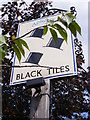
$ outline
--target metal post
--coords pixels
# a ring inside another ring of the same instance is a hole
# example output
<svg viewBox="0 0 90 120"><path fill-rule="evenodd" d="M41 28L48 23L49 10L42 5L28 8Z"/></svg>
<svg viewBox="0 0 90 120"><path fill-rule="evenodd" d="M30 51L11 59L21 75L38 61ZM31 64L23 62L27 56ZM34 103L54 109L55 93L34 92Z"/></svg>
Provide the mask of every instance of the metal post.
<svg viewBox="0 0 90 120"><path fill-rule="evenodd" d="M49 120L49 105L50 101L49 97L50 91L50 80L47 80L46 83L46 85L42 87L41 88L41 92L38 96L34 97L33 95L35 91L35 89L32 89L32 93L31 104L30 119L30 120L34 120L38 118L42 118L48 120Z"/></svg>

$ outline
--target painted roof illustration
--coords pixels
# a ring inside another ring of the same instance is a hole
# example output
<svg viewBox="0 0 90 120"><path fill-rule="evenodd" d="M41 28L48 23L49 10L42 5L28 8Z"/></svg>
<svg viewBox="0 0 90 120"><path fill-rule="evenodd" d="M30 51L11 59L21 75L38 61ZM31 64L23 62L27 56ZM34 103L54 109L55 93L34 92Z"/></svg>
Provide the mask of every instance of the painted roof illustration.
<svg viewBox="0 0 90 120"><path fill-rule="evenodd" d="M58 37L56 44L55 42L52 37L51 37L47 45L45 46L47 47L51 47L55 48L60 49L61 46L64 40L65 39L59 38ZM31 37L37 37L41 38L43 35L43 28L38 28L34 30L30 36Z"/></svg>
<svg viewBox="0 0 90 120"><path fill-rule="evenodd" d="M55 42L52 37L51 37L47 45L45 46L47 47L51 47L55 48L60 49L61 46L64 40L65 39L59 38L58 37L56 44Z"/></svg>
<svg viewBox="0 0 90 120"><path fill-rule="evenodd" d="M29 56L28 57L25 62L29 63L38 64L43 54L38 52L30 52Z"/></svg>
<svg viewBox="0 0 90 120"><path fill-rule="evenodd" d="M43 54L39 52L30 52L25 62L29 63L38 64L42 56L43 56ZM50 39L47 45L45 46L44 47L52 47L52 48L57 48L57 49L60 49L61 46L64 40L64 39L60 38L57 39L57 42L55 43L55 42L52 37ZM30 37L37 37L38 38L38 37L41 38L43 36L43 28L38 28L31 33ZM42 46L43 47L43 46Z"/></svg>
<svg viewBox="0 0 90 120"><path fill-rule="evenodd" d="M38 28L34 30L30 36L31 37L37 37L42 38L43 34L43 29L39 28Z"/></svg>

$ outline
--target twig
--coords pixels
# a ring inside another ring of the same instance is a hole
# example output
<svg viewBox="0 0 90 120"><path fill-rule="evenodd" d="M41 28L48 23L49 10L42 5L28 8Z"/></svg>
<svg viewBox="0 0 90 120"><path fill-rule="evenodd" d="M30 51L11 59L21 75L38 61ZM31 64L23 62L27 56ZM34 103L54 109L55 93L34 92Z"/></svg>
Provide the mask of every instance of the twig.
<svg viewBox="0 0 90 120"><path fill-rule="evenodd" d="M61 69L58 67L53 67L40 65L23 65L25 66L19 65L12 66L8 65L0 65L0 67L4 67L13 68L13 67L18 68L31 67L39 67L52 69Z"/></svg>

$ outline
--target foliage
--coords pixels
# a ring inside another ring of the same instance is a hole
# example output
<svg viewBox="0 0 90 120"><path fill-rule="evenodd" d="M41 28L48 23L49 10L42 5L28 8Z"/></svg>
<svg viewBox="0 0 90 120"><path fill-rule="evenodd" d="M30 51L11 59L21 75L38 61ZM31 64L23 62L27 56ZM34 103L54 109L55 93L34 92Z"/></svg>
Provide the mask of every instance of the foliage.
<svg viewBox="0 0 90 120"><path fill-rule="evenodd" d="M28 120L29 118L30 108L30 104L31 92L30 88L26 88L28 87L24 84L15 86L10 86L9 84L10 80L11 68L10 66L7 70L7 67L3 67L5 68L2 68L2 75L3 79L2 83L3 81L2 92L2 118L3 120L22 119L22 120L24 119ZM12 62L11 62L7 59L5 57L5 63L11 66L12 64Z"/></svg>
<svg viewBox="0 0 90 120"><path fill-rule="evenodd" d="M59 34L63 37L61 38L65 38L64 39L67 43L67 35L68 37L67 33L67 29L69 29L72 33L74 36L75 37L77 37L77 33L79 33L81 36L81 28L75 20L76 17L74 16L70 13L62 13L62 16L57 18L56 22L52 20L48 20L48 23L47 28L45 25L44 31L44 35L48 32L48 28L49 28L52 36L55 42L56 42L58 37L57 32L59 32ZM63 28L60 24L56 23L58 21L62 23L63 26L64 24L64 26Z"/></svg>
<svg viewBox="0 0 90 120"><path fill-rule="evenodd" d="M82 49L82 45L81 42L76 39L75 40L75 47L77 62L78 70L78 74L77 76L62 78L60 78L52 80L52 87L51 92L52 98L55 100L52 100L51 107L52 111L51 112L51 120L61 120L65 118L69 119L82 120L89 120L90 118L90 103L89 105L90 99L89 101L90 93L90 87L89 82L90 82L88 78L89 73L88 73L82 68L82 64L86 61L84 61L84 57ZM84 117L83 118L82 113L86 112L88 117Z"/></svg>
<svg viewBox="0 0 90 120"><path fill-rule="evenodd" d="M41 15L39 15L39 13L37 16L37 8L38 6L39 8L39 4L36 5L36 4L33 6L37 5L36 6L34 10L32 6L34 3L31 4L30 7L27 6L25 2L23 2L18 6L17 2L11 2L13 3L8 2L8 5L6 5L4 4L1 10L2 12L2 30L3 28L2 33L3 34L1 38L5 38L4 37L3 35L5 35L9 33L9 37L7 37L5 36L6 43L2 43L3 39L0 39L0 54L2 54L1 58L0 58L2 61L5 57L7 53L7 49L5 48L9 47L10 51L9 49L9 55L11 51L15 52L17 57L20 63L21 57L22 54L25 58L25 52L23 47L22 44L28 49L29 49L27 43L23 40L20 39L21 37L18 39L19 38L14 38L16 37L16 33L15 30L17 30L18 23L20 22L24 22L24 21L33 19L32 17L32 9L34 14L33 15L36 14L37 18L42 16ZM75 16L74 16L70 13L62 13L62 16L57 18L57 20L55 21L51 20L47 20L47 25L43 26L44 28L43 34L46 35L47 31L48 33L48 29L49 27L52 36L55 42L57 42L58 35L57 32L59 32L59 34L63 37L66 42L67 42L67 29L69 29L76 38L77 36L77 31L81 36L81 29L77 22L75 20ZM42 11L47 12L48 8L45 9L45 11L42 7L43 5L44 7L45 3L41 2L41 6L40 5L41 9L40 7L41 10L38 11L41 14L41 11ZM20 8L20 7L25 4L26 5L26 9L25 7L22 11ZM65 28L60 25L61 24L56 23L56 21L58 21L62 23L65 27ZM24 19L22 15L24 14L25 18L29 18L28 19ZM8 18L5 19L5 18L6 14ZM42 17L44 17L44 13L43 15ZM23 13L26 12L25 14ZM34 18L35 20L35 15ZM6 31L5 29L6 27ZM47 3L46 4L47 6Z"/></svg>
<svg viewBox="0 0 90 120"><path fill-rule="evenodd" d="M30 109L30 103L31 93L31 89L26 86L26 84L23 84L15 86L11 86L9 85L11 70L13 68L9 66L12 66L12 61L11 63L14 53L14 52L12 48L11 41L15 39L18 26L18 23L21 22L28 21L28 20L40 18L40 16L45 16L46 14L48 15L51 13L46 13L47 9L48 10L47 6L50 5L51 7L51 4L50 3L46 3L40 2L36 3L32 2L33 3L29 5L29 8L24 1L19 3L15 2L10 3L10 1L8 4L4 4L2 8L2 13L3 11L1 25L3 35L1 36L0 37L6 37L4 36L8 34L7 41L7 47L8 45L7 52L7 57L4 58L4 61L2 61L2 80L2 110L3 120L20 119L24 119L28 120L29 119ZM20 39L22 44L20 45L25 46L27 47L28 50L28 47L25 42L21 39ZM17 46L19 50L18 42L17 45ZM4 41L6 39L0 39ZM3 65L6 65L6 67L4 66ZM8 57L9 55L9 59ZM5 17L6 16L8 17Z"/></svg>
<svg viewBox="0 0 90 120"><path fill-rule="evenodd" d="M25 2L21 2L20 4L16 2L12 2L12 3L9 2L8 4L4 4L2 8L2 13L3 11L2 18L2 33L4 36L0 36L0 37L4 37L8 34L7 41L7 56L12 56L8 59L9 58L4 58L4 61L2 61L2 65L7 65L2 67L2 79L3 77L2 84L3 82L2 89L2 97L3 101L2 105L3 111L2 109L3 115L3 120L20 119L30 120L29 119L30 107L31 89L26 86L26 84L23 84L15 86L9 86L10 76L12 67L12 63L11 61L13 57L14 53L11 41L15 38L18 25L19 21L22 22L27 21L32 19L36 19L42 17L51 15L57 12L55 11L50 11L48 8L48 4L52 5L51 4L51 3L38 2L34 2L28 7ZM51 99L51 109L50 119L53 120L64 119L64 117L72 118L74 115L76 120L81 120L83 119L81 115L82 112L88 112L88 117L87 119L89 120L90 116L89 117L90 106L87 99L84 97L86 96L88 97L90 93L90 88L88 78L90 78L90 71L87 73L82 67L83 62L84 64L84 58L82 48L82 44L76 38L75 43L75 48L77 60L78 72L78 76L73 77L61 78L56 79L51 82L52 86L51 93L51 98L53 98L53 100ZM65 21L59 18L58 18L62 23L63 24L67 27L67 25ZM48 30L47 25L44 29L44 34L46 34ZM78 27L77 31L80 32L80 28ZM3 38L3 41L5 45L5 39ZM24 42L20 45L24 46ZM7 16L7 19L4 17ZM57 28L59 27L56 24ZM77 25L76 23L74 27ZM17 46L18 48L18 44L17 42ZM24 51L22 54L24 55ZM64 36L67 34L63 35ZM77 113L76 115L74 114Z"/></svg>
<svg viewBox="0 0 90 120"><path fill-rule="evenodd" d="M38 2L39 3L32 2L32 4L28 5L24 2L20 1L22 2L8 2L8 4L3 4L1 10L2 14L1 15L1 21L2 35L0 35L0 60L4 60L5 56L10 56L11 54L11 59L13 58L14 54L15 51L17 57L20 62L21 58L21 55L25 56L25 52L23 46L27 48L28 50L29 48L26 42L21 39L18 39L16 38L17 34L18 25L21 21L22 22L30 20L35 19L42 17L43 17L47 14L48 15L50 14L45 12L48 10L47 6L50 5L51 7L51 3L49 2L40 2L42 3ZM4 41L5 41L5 43L1 42ZM9 49L6 49L7 48Z"/></svg>

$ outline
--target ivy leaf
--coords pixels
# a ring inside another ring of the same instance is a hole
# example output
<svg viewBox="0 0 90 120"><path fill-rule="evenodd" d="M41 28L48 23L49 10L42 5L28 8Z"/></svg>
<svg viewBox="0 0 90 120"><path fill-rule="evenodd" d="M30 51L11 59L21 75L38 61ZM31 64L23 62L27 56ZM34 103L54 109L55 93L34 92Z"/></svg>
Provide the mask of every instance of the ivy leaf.
<svg viewBox="0 0 90 120"><path fill-rule="evenodd" d="M22 39L18 39L23 46L24 46L29 50L30 50L26 42Z"/></svg>
<svg viewBox="0 0 90 120"><path fill-rule="evenodd" d="M50 28L50 31L53 38L56 44L58 36L57 35L56 31L54 29Z"/></svg>
<svg viewBox="0 0 90 120"><path fill-rule="evenodd" d="M46 35L48 30L48 28L49 27L45 26L43 31L43 35Z"/></svg>
<svg viewBox="0 0 90 120"><path fill-rule="evenodd" d="M13 43L12 43L14 51L15 52L17 57L20 63L21 59L21 54L17 46Z"/></svg>
<svg viewBox="0 0 90 120"><path fill-rule="evenodd" d="M24 57L25 57L25 52L20 41L21 40L17 40L13 41L15 42L18 48Z"/></svg>
<svg viewBox="0 0 90 120"><path fill-rule="evenodd" d="M77 33L76 29L72 23L70 23L69 26L69 28L72 33L75 37L77 37Z"/></svg>
<svg viewBox="0 0 90 120"><path fill-rule="evenodd" d="M78 22L72 21L72 23L73 25L80 35L81 35L81 27L76 23Z"/></svg>
<svg viewBox="0 0 90 120"><path fill-rule="evenodd" d="M64 39L66 42L67 44L67 33L65 29L58 24L54 24L54 25L60 34Z"/></svg>

